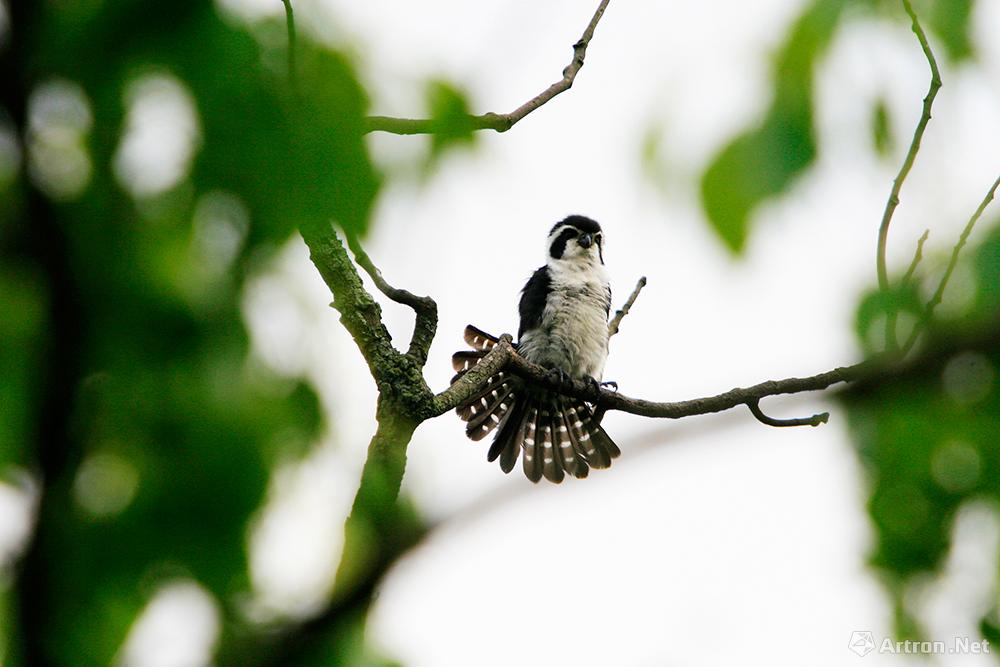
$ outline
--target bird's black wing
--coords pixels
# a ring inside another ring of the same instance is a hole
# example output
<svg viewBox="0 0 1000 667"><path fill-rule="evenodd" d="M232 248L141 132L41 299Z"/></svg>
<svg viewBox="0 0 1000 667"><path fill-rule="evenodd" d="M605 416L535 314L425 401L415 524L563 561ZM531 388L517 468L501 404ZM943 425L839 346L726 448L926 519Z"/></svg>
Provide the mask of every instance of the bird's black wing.
<svg viewBox="0 0 1000 667"><path fill-rule="evenodd" d="M551 279L547 267L542 267L535 271L523 288L519 306L520 322L518 336L519 340L526 331L539 326L551 286Z"/></svg>

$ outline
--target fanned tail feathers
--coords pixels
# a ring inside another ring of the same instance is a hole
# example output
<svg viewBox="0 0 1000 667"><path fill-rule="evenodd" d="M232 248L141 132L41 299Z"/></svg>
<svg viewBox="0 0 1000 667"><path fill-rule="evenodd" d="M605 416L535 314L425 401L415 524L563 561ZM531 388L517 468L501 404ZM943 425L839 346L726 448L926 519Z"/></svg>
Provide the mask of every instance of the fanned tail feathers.
<svg viewBox="0 0 1000 667"><path fill-rule="evenodd" d="M466 435L477 442L493 431L497 431L488 454L489 462L499 458L502 471L511 472L521 452L524 474L533 482L538 482L544 477L555 484L561 482L566 474L585 479L590 468L607 468L620 453L618 447L594 418L593 409L581 400L526 387L520 379L501 371L489 378L484 389L455 411L467 423ZM465 330L465 341L474 349L455 353L452 360L456 375L453 382L475 366L498 342L497 338L470 325Z"/></svg>

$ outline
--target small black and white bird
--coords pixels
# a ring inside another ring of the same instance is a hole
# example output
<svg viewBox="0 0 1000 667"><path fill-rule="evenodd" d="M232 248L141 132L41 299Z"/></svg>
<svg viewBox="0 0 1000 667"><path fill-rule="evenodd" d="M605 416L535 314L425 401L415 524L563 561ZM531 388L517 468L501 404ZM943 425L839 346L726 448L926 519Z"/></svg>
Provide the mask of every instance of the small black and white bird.
<svg viewBox="0 0 1000 667"><path fill-rule="evenodd" d="M608 353L608 318L612 293L603 260L604 237L597 221L574 214L557 223L547 236L547 264L535 271L522 290L517 350L525 359L552 370L554 374L600 382ZM607 468L621 452L594 417L594 407L583 401L527 384L523 379L501 371L488 380L484 390L456 411L467 424L467 437L477 441L497 429L487 460L499 459L503 472L511 472L521 452L525 476L537 483L542 477L559 484L566 473L583 479L591 468ZM465 329L465 340L474 349L453 354L456 379L473 367L496 344L498 339L470 325Z"/></svg>

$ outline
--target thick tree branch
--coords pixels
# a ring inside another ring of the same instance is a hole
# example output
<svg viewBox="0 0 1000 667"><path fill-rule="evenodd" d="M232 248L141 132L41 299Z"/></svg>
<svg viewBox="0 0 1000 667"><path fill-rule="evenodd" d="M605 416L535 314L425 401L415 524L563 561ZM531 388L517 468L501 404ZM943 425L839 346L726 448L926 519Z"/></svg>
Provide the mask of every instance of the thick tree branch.
<svg viewBox="0 0 1000 667"><path fill-rule="evenodd" d="M337 570L332 597L325 609L315 617L270 633L250 633L224 646L214 663L221 666L256 667L280 667L297 664L312 656L338 631L348 632L352 625L362 625L378 584L398 557L418 543L429 528L396 500L406 464L406 447L418 422L402 415L406 409L380 401L377 430L370 442L358 492L345 525L344 555Z"/></svg>
<svg viewBox="0 0 1000 667"><path fill-rule="evenodd" d="M475 130L491 129L500 132L505 132L530 113L548 102L556 96L571 88L578 72L583 66L587 48L610 0L602 0L581 37L573 46L573 59L563 71L563 77L551 85L543 91L514 110L505 114L489 113L468 116L469 125ZM433 119L414 119L379 116L372 116L367 119L367 132L380 131L403 135L420 134L433 134L441 129L439 122Z"/></svg>
<svg viewBox="0 0 1000 667"><path fill-rule="evenodd" d="M609 338L618 333L620 323L629 312L636 299L641 291L647 283L647 278L644 276L639 279L636 286L631 294L624 304L621 309L617 310L614 316L609 323Z"/></svg>
<svg viewBox="0 0 1000 667"><path fill-rule="evenodd" d="M391 336L381 321L381 307L365 289L357 272L346 251L329 223L303 225L300 231L310 251L310 258L335 298L331 305L341 313L341 322L353 338L366 361L374 378L379 382L384 374L382 362L394 356L396 352L391 343Z"/></svg>
<svg viewBox="0 0 1000 667"><path fill-rule="evenodd" d="M332 306L340 312L342 323L354 340L366 361L382 397L388 398L405 410L408 417L416 418L429 412L434 398L422 375L422 364L417 357L401 353L392 346L390 334L382 322L380 306L366 290L354 265L329 222L304 225L300 231L310 251L310 257L334 296Z"/></svg>
<svg viewBox="0 0 1000 667"><path fill-rule="evenodd" d="M931 118L931 112L934 100L942 84L937 62L916 14L908 0L902 0L903 5L911 20L911 27L918 39L931 71L931 79L928 91L923 101L922 113L914 132L909 148L898 174L894 180L883 214L878 233L876 264L879 289L885 292L889 290L889 282L886 261L886 251L888 231L893 214L900 201L899 197L902 186L914 163L926 128ZM898 348L894 314L890 314L886 322L886 341L888 349L893 350Z"/></svg>
<svg viewBox="0 0 1000 667"><path fill-rule="evenodd" d="M499 371L505 368L516 355L511 343L512 337L508 334L503 334L490 352L465 374L448 388L434 397L433 410L429 417L439 416L466 403L478 392L485 387L489 378Z"/></svg>
<svg viewBox="0 0 1000 667"><path fill-rule="evenodd" d="M417 296L406 290L393 287L384 278L365 251L355 235L347 234L348 244L355 256L357 262L367 273L380 291L391 300L411 308L415 313L415 324L407 355L413 358L422 368L425 364L429 350L437 330L438 318L437 304L432 298L425 296Z"/></svg>

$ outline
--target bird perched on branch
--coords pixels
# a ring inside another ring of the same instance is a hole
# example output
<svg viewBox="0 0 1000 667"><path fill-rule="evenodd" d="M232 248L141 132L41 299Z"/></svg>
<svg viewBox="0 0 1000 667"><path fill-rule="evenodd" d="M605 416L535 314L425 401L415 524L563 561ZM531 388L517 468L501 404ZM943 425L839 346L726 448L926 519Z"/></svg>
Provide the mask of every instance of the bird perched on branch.
<svg viewBox="0 0 1000 667"><path fill-rule="evenodd" d="M603 258L604 239L600 224L584 216L572 215L554 225L547 238L547 264L535 271L522 290L517 352L529 361L549 369L558 379L584 379L598 384L601 380L608 352L608 321L611 293ZM566 473L579 478L586 477L590 468L607 468L621 452L596 419L593 405L527 383L520 378L501 370L488 380L483 390L456 411L467 423L467 437L478 441L497 430L487 460L499 459L503 472L510 472L522 452L523 472L535 483L543 477L558 484ZM465 331L465 340L473 349L452 355L457 379L473 367L499 340L469 324Z"/></svg>

